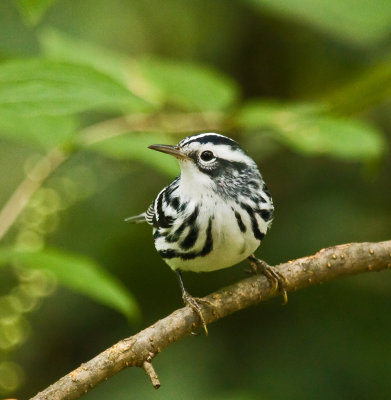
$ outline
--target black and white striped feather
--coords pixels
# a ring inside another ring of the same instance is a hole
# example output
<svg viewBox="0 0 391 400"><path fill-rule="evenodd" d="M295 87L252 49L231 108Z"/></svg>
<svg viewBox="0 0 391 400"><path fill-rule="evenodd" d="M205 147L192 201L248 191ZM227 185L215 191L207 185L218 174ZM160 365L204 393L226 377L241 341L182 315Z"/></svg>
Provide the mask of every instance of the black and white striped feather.
<svg viewBox="0 0 391 400"><path fill-rule="evenodd" d="M172 269L189 270L198 272L216 270L231 266L245 259L257 249L271 224L274 210L272 199L255 162L243 151L235 141L224 136L213 133L207 133L189 137L180 142L177 147L189 157L185 160L179 160L181 175L161 191L145 213L129 218L129 222L140 222L145 221L152 226L156 249ZM206 150L212 152L215 157L213 161L203 162L199 155Z"/></svg>

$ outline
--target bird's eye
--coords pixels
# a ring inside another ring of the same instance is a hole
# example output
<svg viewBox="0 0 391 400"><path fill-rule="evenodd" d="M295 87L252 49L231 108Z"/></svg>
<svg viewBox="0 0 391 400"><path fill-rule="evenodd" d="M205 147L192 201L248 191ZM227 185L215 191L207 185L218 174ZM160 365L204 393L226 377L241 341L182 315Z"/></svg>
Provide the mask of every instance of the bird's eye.
<svg viewBox="0 0 391 400"><path fill-rule="evenodd" d="M206 162L209 161L210 161L214 158L214 154L210 151L206 150L207 151L203 151L200 156L201 159Z"/></svg>

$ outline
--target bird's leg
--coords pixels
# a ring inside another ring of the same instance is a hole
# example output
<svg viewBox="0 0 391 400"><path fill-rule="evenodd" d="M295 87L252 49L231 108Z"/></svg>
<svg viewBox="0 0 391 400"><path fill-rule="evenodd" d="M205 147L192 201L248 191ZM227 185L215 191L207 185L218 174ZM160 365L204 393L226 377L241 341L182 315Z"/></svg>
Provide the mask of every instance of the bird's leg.
<svg viewBox="0 0 391 400"><path fill-rule="evenodd" d="M282 295L284 300L284 304L286 304L288 300L287 292L286 288L287 280L282 274L277 271L271 266L264 261L257 258L253 255L250 255L248 258L251 268L251 273L261 273L267 278L271 285L273 285L275 290L279 290Z"/></svg>
<svg viewBox="0 0 391 400"><path fill-rule="evenodd" d="M191 308L198 315L200 319L206 335L208 335L208 332L205 320L202 313L199 303L205 303L210 305L211 303L207 300L204 299L191 296L185 289L181 273L177 270L176 272L177 274L182 293L182 298L185 304Z"/></svg>

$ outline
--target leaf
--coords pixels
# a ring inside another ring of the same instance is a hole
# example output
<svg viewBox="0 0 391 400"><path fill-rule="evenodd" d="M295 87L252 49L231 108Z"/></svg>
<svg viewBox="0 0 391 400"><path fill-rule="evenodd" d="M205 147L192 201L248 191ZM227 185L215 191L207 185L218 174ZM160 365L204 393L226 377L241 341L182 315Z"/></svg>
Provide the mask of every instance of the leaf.
<svg viewBox="0 0 391 400"><path fill-rule="evenodd" d="M169 136L155 133L130 133L128 134L114 137L104 140L102 140L86 148L100 153L115 159L139 161L144 163L149 166L152 166L171 177L179 174L179 168L177 162L173 157L148 149L148 146L152 144L168 144L173 141Z"/></svg>
<svg viewBox="0 0 391 400"><path fill-rule="evenodd" d="M104 74L90 67L68 63L49 60L30 59L26 60L11 61L0 64L0 106L7 111L21 114L26 117L41 115L64 115L83 111L94 108L113 108L126 107L133 110L145 109L146 103L134 95L125 87Z"/></svg>
<svg viewBox="0 0 391 400"><path fill-rule="evenodd" d="M68 141L75 135L77 127L77 122L73 115L68 115L53 116L47 115L29 116L25 117L17 113L1 108L0 109L0 137L4 137L10 140L25 144L27 143L48 149L58 146Z"/></svg>
<svg viewBox="0 0 391 400"><path fill-rule="evenodd" d="M234 104L238 96L238 90L234 82L222 74L216 71L206 67L194 64L177 62L153 58L149 58L140 61L133 64L134 73L133 74L138 80L143 79L144 83L149 89L149 98L154 98L156 103L171 105L187 111L216 111L226 109Z"/></svg>
<svg viewBox="0 0 391 400"><path fill-rule="evenodd" d="M111 275L92 260L86 257L56 249L46 249L38 252L20 251L14 248L6 247L0 248L0 266L6 264L15 262L27 268L32 268L47 271L55 275L60 284L103 304L112 308L120 312L129 318L136 318L139 313L138 307L133 297L123 285L116 278Z"/></svg>
<svg viewBox="0 0 391 400"><path fill-rule="evenodd" d="M377 129L361 121L333 116L326 114L325 108L319 105L300 104L296 105L285 105L277 103L267 103L259 101L249 104L243 108L238 117L238 124L249 130L257 130L266 129L271 130L274 138L299 153L311 155L325 155L348 160L366 161L378 158L385 152L385 142L383 136Z"/></svg>
<svg viewBox="0 0 391 400"><path fill-rule="evenodd" d="M121 54L91 43L65 34L53 29L45 29L39 32L39 40L44 56L50 59L75 63L89 66L109 76L123 85L127 86L127 76L129 72L129 58Z"/></svg>
<svg viewBox="0 0 391 400"><path fill-rule="evenodd" d="M326 103L330 109L338 113L342 113L346 114L363 111L367 110L391 98L391 59L372 66L350 80L350 81L322 99L322 102Z"/></svg>
<svg viewBox="0 0 391 400"><path fill-rule="evenodd" d="M225 109L230 106L237 100L238 90L236 86L229 78L214 70L196 64L184 63L153 58L134 59L93 44L69 36L54 30L43 30L40 35L40 42L45 56L53 59L70 61L91 66L109 75L114 79L132 88L133 92L146 99L157 106L171 105L189 111L213 111Z"/></svg>
<svg viewBox="0 0 391 400"><path fill-rule="evenodd" d="M387 0L314 0L246 0L262 12L269 10L284 17L288 17L295 20L309 24L331 35L340 40L345 40L355 44L372 45L388 37L391 31L391 2Z"/></svg>
<svg viewBox="0 0 391 400"><path fill-rule="evenodd" d="M15 4L19 9L23 16L26 24L31 25L36 25L42 18L46 12L54 3L59 0L14 0Z"/></svg>

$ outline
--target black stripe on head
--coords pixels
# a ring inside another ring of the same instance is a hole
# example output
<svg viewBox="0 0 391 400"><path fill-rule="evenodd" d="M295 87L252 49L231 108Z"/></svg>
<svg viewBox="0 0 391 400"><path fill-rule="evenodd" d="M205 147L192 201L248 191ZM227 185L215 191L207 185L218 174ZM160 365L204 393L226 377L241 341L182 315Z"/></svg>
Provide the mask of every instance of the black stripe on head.
<svg viewBox="0 0 391 400"><path fill-rule="evenodd" d="M248 169L248 165L246 163L237 161L231 161L224 159L220 158L216 158L215 166L210 168L204 167L201 163L197 162L196 164L198 169L202 172L210 176L215 178L223 174L227 174L228 173L232 174L235 170L240 174L244 173Z"/></svg>
<svg viewBox="0 0 391 400"><path fill-rule="evenodd" d="M188 137L181 141L178 145L180 147L186 146L192 143L196 142L201 144L205 144L210 143L218 145L227 145L233 148L239 148L239 144L232 139L231 139L222 135L215 134L211 133L212 134L201 134Z"/></svg>

